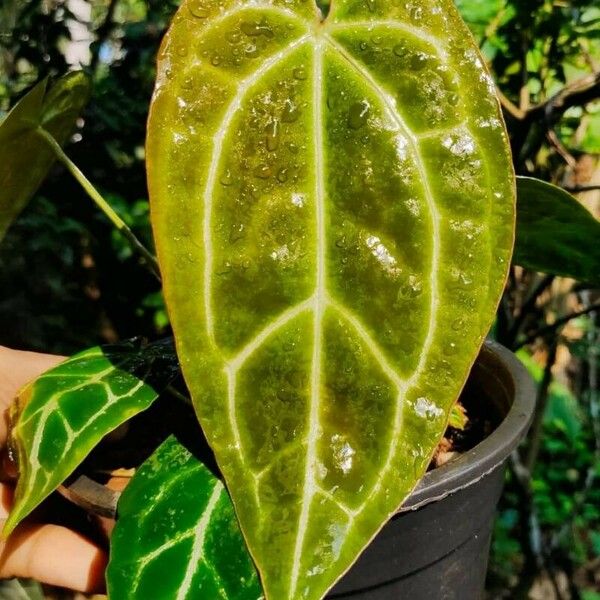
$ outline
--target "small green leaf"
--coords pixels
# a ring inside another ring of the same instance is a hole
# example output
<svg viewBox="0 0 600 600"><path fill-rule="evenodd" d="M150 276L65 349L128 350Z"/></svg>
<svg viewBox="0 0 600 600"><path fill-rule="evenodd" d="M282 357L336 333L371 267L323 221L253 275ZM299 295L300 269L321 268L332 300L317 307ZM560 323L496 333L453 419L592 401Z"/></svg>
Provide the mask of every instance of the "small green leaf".
<svg viewBox="0 0 600 600"><path fill-rule="evenodd" d="M90 88L88 78L81 72L74 72L63 77L47 92L47 79L40 82L18 102L0 124L0 242L8 228L23 209L44 180L55 159L54 153L35 131L40 127L49 132L60 145L64 144L73 130L77 119L89 98Z"/></svg>
<svg viewBox="0 0 600 600"><path fill-rule="evenodd" d="M596 284L600 283L600 222L571 195L565 191L551 184L530 177L517 177L518 198L516 247L513 260L518 265L533 270L572 278L587 283Z"/></svg>
<svg viewBox="0 0 600 600"><path fill-rule="evenodd" d="M118 507L118 520L111 539L111 558L107 572L107 585L111 600L145 600L149 598L165 598L195 600L256 600L263 597L257 574L242 537L230 499L221 481L172 436L165 441L140 469L122 495Z"/></svg>
<svg viewBox="0 0 600 600"><path fill-rule="evenodd" d="M15 494L15 502L4 528L5 536L70 475L104 436L138 413L146 409L157 398L161 387L167 384L178 371L177 359L170 341L153 344L142 348L138 342L89 349L72 357L46 373L22 390L11 410L11 441L19 466L20 474Z"/></svg>
<svg viewBox="0 0 600 600"><path fill-rule="evenodd" d="M450 415L448 423L449 426L459 430L464 430L469 420L465 408L459 403L455 403L450 412Z"/></svg>

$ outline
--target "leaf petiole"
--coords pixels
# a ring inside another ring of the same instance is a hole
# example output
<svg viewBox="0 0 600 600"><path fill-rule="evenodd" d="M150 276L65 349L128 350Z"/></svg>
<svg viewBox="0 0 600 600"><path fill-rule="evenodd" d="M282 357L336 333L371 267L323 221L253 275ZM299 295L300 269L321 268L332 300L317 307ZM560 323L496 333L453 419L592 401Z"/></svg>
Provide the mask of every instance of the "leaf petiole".
<svg viewBox="0 0 600 600"><path fill-rule="evenodd" d="M71 160L65 153L53 136L42 127L38 127L36 132L45 140L57 157L79 183L88 195L109 219L116 228L126 239L134 251L143 259L144 263L160 282L161 278L158 263L154 255L144 246L127 225L102 196L77 166Z"/></svg>

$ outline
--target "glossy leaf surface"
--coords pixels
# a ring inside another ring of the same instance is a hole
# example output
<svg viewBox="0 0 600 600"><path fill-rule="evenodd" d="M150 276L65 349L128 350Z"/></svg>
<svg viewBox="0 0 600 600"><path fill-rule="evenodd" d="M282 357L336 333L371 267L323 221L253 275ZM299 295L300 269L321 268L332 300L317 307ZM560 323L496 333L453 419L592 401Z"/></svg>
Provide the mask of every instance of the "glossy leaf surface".
<svg viewBox="0 0 600 600"><path fill-rule="evenodd" d="M44 374L21 391L11 409L11 442L19 467L19 475L13 507L4 529L5 536L73 472L104 436L138 413L146 409L158 397L158 393L178 371L177 359L171 342L162 342L141 348L137 341L114 346L96 347L77 354Z"/></svg>
<svg viewBox="0 0 600 600"><path fill-rule="evenodd" d="M231 501L221 481L173 437L167 439L139 470L120 498L118 509L118 520L111 539L111 559L106 573L110 600L146 600L150 598L161 598L177 600L257 600L263 597L258 577L239 528Z"/></svg>
<svg viewBox="0 0 600 600"><path fill-rule="evenodd" d="M55 160L55 155L44 140L36 132L37 127L42 127L52 135L60 145L64 144L73 131L76 121L89 98L90 88L87 77L81 72L74 72L60 79L51 89L47 91L47 80L41 81L18 102L0 124L0 240L4 237L6 230L23 209L42 183Z"/></svg>
<svg viewBox="0 0 600 600"><path fill-rule="evenodd" d="M518 198L517 227L514 262L519 265L536 271L568 277L590 284L600 284L600 222L579 202L570 194L558 187L543 181L526 177L517 177Z"/></svg>
<svg viewBox="0 0 600 600"><path fill-rule="evenodd" d="M309 0L261 2L190 0L184 2L161 49L157 85L151 111L147 149L152 216L168 305L184 373L202 425L226 479L248 545L260 572L267 597L274 600L319 598L334 583L407 496L425 470L494 313L510 259L514 230L514 181L506 137L491 79L451 1L392 2L380 0L337 0L325 22Z"/></svg>

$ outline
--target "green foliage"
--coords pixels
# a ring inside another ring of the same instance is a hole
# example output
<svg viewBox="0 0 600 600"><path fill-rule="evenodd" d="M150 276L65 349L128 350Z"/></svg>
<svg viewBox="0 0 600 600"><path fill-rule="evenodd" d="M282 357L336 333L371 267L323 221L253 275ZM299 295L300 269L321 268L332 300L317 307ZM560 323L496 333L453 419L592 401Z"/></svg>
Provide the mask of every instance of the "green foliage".
<svg viewBox="0 0 600 600"><path fill-rule="evenodd" d="M512 167L498 105L473 43L450 2L434 2L415 13L402 4L349 2L337 4L315 34L315 5L299 1L260 9L237 2L184 2L163 44L149 123L147 152L152 213L166 296L184 374L204 431L224 475L268 598L321 598L410 493L425 470L445 428L451 410L491 322L505 280L513 238L514 199Z"/></svg>
<svg viewBox="0 0 600 600"><path fill-rule="evenodd" d="M39 83L18 102L0 124L0 242L13 221L21 212L46 177L50 168L56 159L54 152L40 135L39 130L44 130L52 135L58 144L63 144L74 129L76 120L90 97L89 82L82 72L70 74L60 79L48 92L46 79Z"/></svg>
<svg viewBox="0 0 600 600"><path fill-rule="evenodd" d="M149 406L158 396L160 390L173 378L177 371L177 360L171 345L163 343L142 347L137 342L108 347L89 349L72 357L46 373L22 390L11 410L11 445L16 453L19 470L19 476L12 509L4 527L4 535L10 534L18 524L25 517L72 473L104 436Z"/></svg>
<svg viewBox="0 0 600 600"><path fill-rule="evenodd" d="M0 249L0 277L3 293L0 299L0 323L4 325L0 342L14 346L70 354L83 347L142 335L152 338L169 331L165 311L157 303L158 286L124 247L113 230L91 205L75 182L59 170L51 172L38 195L12 228ZM19 2L10 0L0 8L0 111L8 109L25 89L46 76L56 77L69 69L65 54L70 41L69 18L88 29L92 38L98 30L98 42L91 47L92 62L87 70L94 84L94 91L74 140L67 152L100 189L122 199L121 205L132 206L140 201L146 204L144 153L145 123L155 75L155 61L160 39L178 2L161 0L129 0L116 3L116 10L104 27L107 3L95 3L91 22L78 22L65 3L34 0ZM150 241L151 235L148 223L139 218L133 225L139 239ZM68 234L60 232L69 224Z"/></svg>
<svg viewBox="0 0 600 600"><path fill-rule="evenodd" d="M571 195L557 187L542 181L531 178L521 177L517 181L518 199L517 222L517 233L514 260L516 264L537 271L574 278L585 283L600 285L600 222Z"/></svg>
<svg viewBox="0 0 600 600"><path fill-rule="evenodd" d="M0 600L44 600L45 596L41 585L37 582L30 580L12 579L0 581Z"/></svg>
<svg viewBox="0 0 600 600"><path fill-rule="evenodd" d="M550 385L549 389L548 402L544 416L545 422L548 426L552 426L562 430L565 435L574 443L578 438L581 432L582 426L583 412L574 395L562 384L557 381L553 381ZM525 365L531 375L537 383L541 382L543 375L543 368L533 360L527 351L521 350L516 354Z"/></svg>
<svg viewBox="0 0 600 600"><path fill-rule="evenodd" d="M111 539L111 559L107 573L108 592L112 600L145 600L149 598L204 598L228 600L258 600L263 597L257 574L242 537L230 499L221 481L173 437L169 437L141 467L121 497L118 506L119 518Z"/></svg>

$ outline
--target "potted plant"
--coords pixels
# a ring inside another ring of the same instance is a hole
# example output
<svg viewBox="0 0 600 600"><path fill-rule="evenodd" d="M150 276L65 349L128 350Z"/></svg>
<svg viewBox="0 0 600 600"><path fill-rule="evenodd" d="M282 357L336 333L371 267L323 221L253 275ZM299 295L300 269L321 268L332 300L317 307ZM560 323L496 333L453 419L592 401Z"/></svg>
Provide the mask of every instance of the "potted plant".
<svg viewBox="0 0 600 600"><path fill-rule="evenodd" d="M17 215L56 157L60 159L163 282L178 353L166 342L94 348L73 357L23 389L12 411L12 439L20 470L15 505L5 527L5 534L66 479L108 433L151 406L181 368L203 432L216 459L189 439L189 419L158 447L138 471L120 499L107 582L111 598L323 598L366 549L360 562L332 595L381 598L481 593L491 518L501 485L503 463L525 430L532 411L530 384L515 360L494 345L485 348L471 371L494 316L512 254L515 222L515 181L508 142L494 87L468 31L450 2L339 1L325 14L309 1L263 3L185 0L159 53L159 73L148 126L147 163L154 229L160 267L61 148L87 95L82 75L71 75L47 93L43 82L25 97L1 124L0 137L9 149L1 173L11 183L25 155L35 177L0 190L5 226ZM483 397L483 415L496 429L477 448L423 478L469 372L473 373L462 400L474 411ZM539 182L521 181L526 197L545 194L555 202L572 202ZM412 556L404 547L422 538L429 555L416 543ZM531 208L519 244L527 245ZM387 555L390 565L374 568L378 555ZM484 557L475 570L468 556ZM370 547L369 543L392 517L392 521Z"/></svg>

